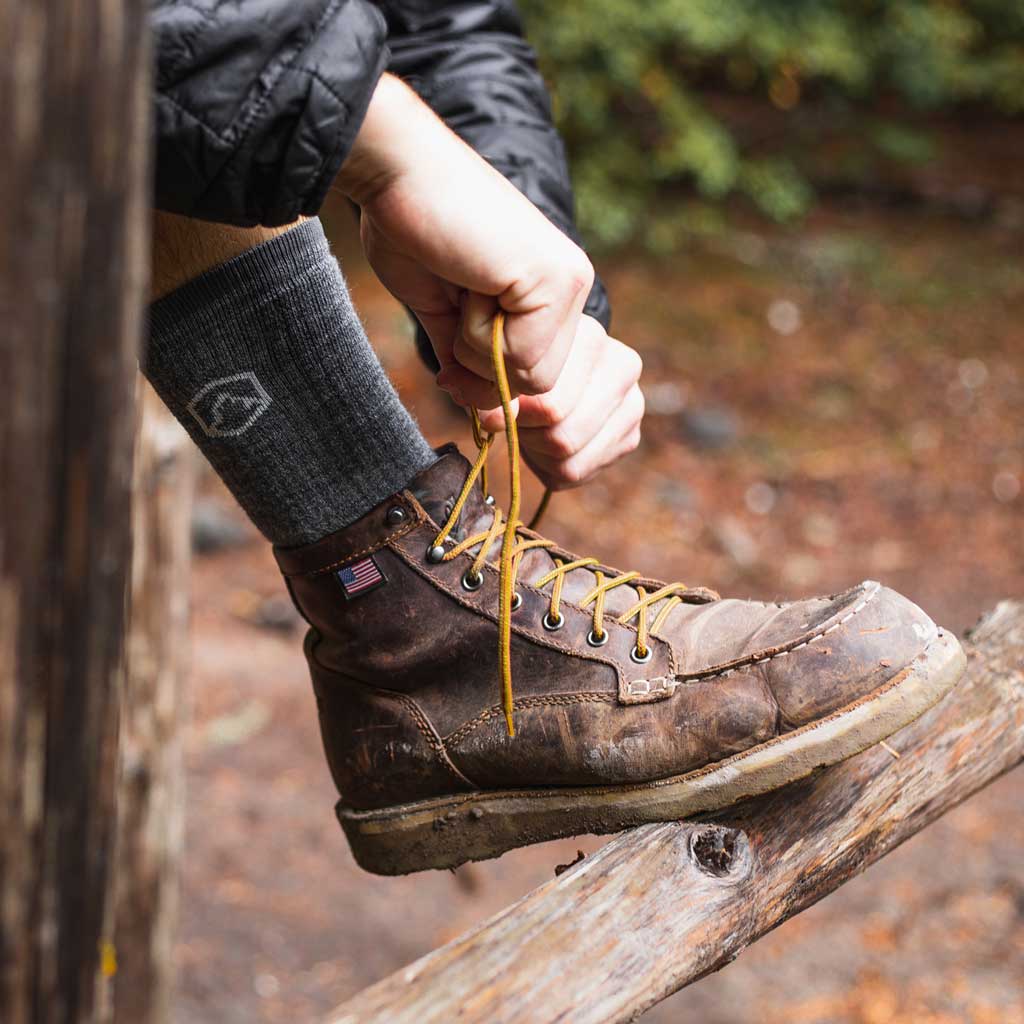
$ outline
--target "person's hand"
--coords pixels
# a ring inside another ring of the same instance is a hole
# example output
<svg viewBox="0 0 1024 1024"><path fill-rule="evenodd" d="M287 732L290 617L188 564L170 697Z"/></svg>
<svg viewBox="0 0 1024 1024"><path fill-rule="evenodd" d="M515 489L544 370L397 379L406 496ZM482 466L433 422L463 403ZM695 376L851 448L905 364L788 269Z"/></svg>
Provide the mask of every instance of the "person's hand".
<svg viewBox="0 0 1024 1024"><path fill-rule="evenodd" d="M337 184L361 207L361 236L370 263L386 287L415 314L429 336L441 366L437 381L461 405L478 407L485 430L499 430L505 424L492 381L491 336L494 314L500 309L506 313L504 357L516 403L523 456L545 483L555 488L574 486L637 446L644 403L638 384L642 361L634 351L608 335L597 321L581 314L594 278L587 256L511 184L443 125L414 93L396 79L383 76Z"/></svg>
<svg viewBox="0 0 1024 1024"><path fill-rule="evenodd" d="M593 270L586 255L513 186L446 127L403 83L385 74L379 84L353 148L336 182L361 208L361 236L370 264L386 287L415 314L429 336L442 367L438 382L464 403L488 410L498 405L490 359L492 314L499 308L506 312L505 360L514 394L539 395L555 391L579 333L581 313L593 281Z"/></svg>
<svg viewBox="0 0 1024 1024"><path fill-rule="evenodd" d="M638 446L645 401L638 383L642 368L641 357L632 349L608 335L598 321L586 315L582 317L567 362L554 388L545 394L519 397L517 418L520 446L525 460L546 485L555 490L575 487ZM480 413L482 425L487 430L500 430L504 422L500 409Z"/></svg>

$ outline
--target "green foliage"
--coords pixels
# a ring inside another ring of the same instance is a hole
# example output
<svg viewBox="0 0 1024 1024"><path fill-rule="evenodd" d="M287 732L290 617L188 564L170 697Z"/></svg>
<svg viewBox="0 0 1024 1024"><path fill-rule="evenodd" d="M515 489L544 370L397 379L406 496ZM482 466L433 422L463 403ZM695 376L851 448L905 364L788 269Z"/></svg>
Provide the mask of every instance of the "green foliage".
<svg viewBox="0 0 1024 1024"><path fill-rule="evenodd" d="M809 179L823 165L866 176L880 161L923 162L934 154L918 113L948 108L985 109L1008 115L1024 114L1024 5L1018 0L646 0L641 4L617 0L520 0L554 98L556 115L573 159L581 224L593 240L610 245L639 238L660 249L666 245L664 226L652 226L685 185L708 201L741 194L773 219L799 217L814 199Z"/></svg>

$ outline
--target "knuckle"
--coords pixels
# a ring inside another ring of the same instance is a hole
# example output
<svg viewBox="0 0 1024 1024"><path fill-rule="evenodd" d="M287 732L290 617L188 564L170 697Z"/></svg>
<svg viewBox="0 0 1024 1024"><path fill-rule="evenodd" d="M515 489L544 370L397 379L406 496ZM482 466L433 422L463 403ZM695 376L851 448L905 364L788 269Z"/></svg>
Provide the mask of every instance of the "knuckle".
<svg viewBox="0 0 1024 1024"><path fill-rule="evenodd" d="M639 380L643 371L643 360L639 353L634 349L627 347L629 372L631 377L635 381Z"/></svg>
<svg viewBox="0 0 1024 1024"><path fill-rule="evenodd" d="M568 459L559 465L557 472L558 477L564 487L573 487L582 484L587 478L588 474L584 465L579 459Z"/></svg>
<svg viewBox="0 0 1024 1024"><path fill-rule="evenodd" d="M617 359L620 369L620 379L627 384L627 389L635 385L640 379L643 368L642 358L637 351L618 341Z"/></svg>
<svg viewBox="0 0 1024 1024"><path fill-rule="evenodd" d="M576 257L567 266L569 284L575 292L584 290L588 293L593 285L595 274L594 268L590 260L581 249L575 246Z"/></svg>
<svg viewBox="0 0 1024 1024"><path fill-rule="evenodd" d="M461 332L455 337L452 348L452 354L454 359L464 366L466 360L475 357L475 351L464 332Z"/></svg>
<svg viewBox="0 0 1024 1024"><path fill-rule="evenodd" d="M516 389L523 393L536 396L542 395L553 390L558 379L557 374L554 370L535 363L531 366L516 371L515 378Z"/></svg>
<svg viewBox="0 0 1024 1024"><path fill-rule="evenodd" d="M473 350L483 351L490 339L485 339L484 334L476 325L468 322L464 322L458 335L458 339L465 346Z"/></svg>
<svg viewBox="0 0 1024 1024"><path fill-rule="evenodd" d="M642 390L638 387L635 387L634 412L634 416L638 422L643 419L646 409L646 400Z"/></svg>
<svg viewBox="0 0 1024 1024"><path fill-rule="evenodd" d="M535 419L535 425L543 427L553 427L560 423L566 418L567 412L564 408L564 403L554 390L532 397L532 412Z"/></svg>
<svg viewBox="0 0 1024 1024"><path fill-rule="evenodd" d="M525 377L535 372L536 369L547 351L548 345L539 340L532 340L527 342L520 342L509 348L506 354L506 364Z"/></svg>
<svg viewBox="0 0 1024 1024"><path fill-rule="evenodd" d="M545 440L546 446L551 454L560 459L568 459L578 451L576 444L567 431L560 429L546 431Z"/></svg>

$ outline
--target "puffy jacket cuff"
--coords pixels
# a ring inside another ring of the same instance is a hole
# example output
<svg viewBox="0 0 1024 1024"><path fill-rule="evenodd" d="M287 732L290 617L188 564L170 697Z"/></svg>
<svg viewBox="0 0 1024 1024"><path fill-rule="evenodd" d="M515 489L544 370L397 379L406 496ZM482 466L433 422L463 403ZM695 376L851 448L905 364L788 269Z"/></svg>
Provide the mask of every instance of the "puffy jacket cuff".
<svg viewBox="0 0 1024 1024"><path fill-rule="evenodd" d="M181 4L168 2L154 4L153 22L157 51L155 198L157 209L240 226L288 224L302 214L315 215L354 141L389 55L386 45L387 26L381 11L369 0L313 0L301 3L224 4L218 0L193 0Z"/></svg>
<svg viewBox="0 0 1024 1024"><path fill-rule="evenodd" d="M336 14L324 22L304 57L303 65L291 73L309 78L309 86L319 94L316 104L310 103L304 113L302 130L316 136L315 150L322 160L315 174L305 175L300 162L286 161L284 166L293 176L287 186L276 193L289 198L263 214L260 222L269 226L289 223L301 215L312 216L317 214L337 174L353 145L376 87L390 57L385 41L386 23L380 11L366 0L343 0L334 4Z"/></svg>
<svg viewBox="0 0 1024 1024"><path fill-rule="evenodd" d="M352 147L366 114L370 101L390 58L387 46L381 46L375 64L368 75L363 89L350 103L345 127L333 151L327 153L322 171L313 183L299 213L305 216L314 216L318 214L327 194Z"/></svg>
<svg viewBox="0 0 1024 1024"><path fill-rule="evenodd" d="M595 276L594 283L584 308L584 313L594 318L600 322L606 331L610 331L611 319L611 307L606 289L600 278Z"/></svg>

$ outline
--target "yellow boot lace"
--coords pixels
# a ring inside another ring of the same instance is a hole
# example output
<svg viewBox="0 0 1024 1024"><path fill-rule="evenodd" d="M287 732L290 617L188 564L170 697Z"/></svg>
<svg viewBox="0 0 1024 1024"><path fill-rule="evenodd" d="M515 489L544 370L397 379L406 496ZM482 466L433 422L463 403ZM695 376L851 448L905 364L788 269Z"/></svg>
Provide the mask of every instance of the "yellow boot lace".
<svg viewBox="0 0 1024 1024"><path fill-rule="evenodd" d="M498 630L501 679L501 700L509 736L514 737L511 655L511 615L519 603L515 585L520 557L530 549L555 547L555 542L534 536L520 535L520 531L532 532L546 509L552 495L548 488L529 526L519 521L521 495L518 432L511 406L512 398L504 360L504 312L496 314L492 330L491 359L505 420L510 482L510 502L507 518L496 507L490 527L445 549L444 544L454 528L478 478L487 494L487 460L496 435L483 432L476 409L472 410L473 434L479 452L448 518L433 542L433 548L445 551L439 561L449 561L478 545L479 549L465 578L477 585L483 582L482 570L490 550L500 533ZM689 587L676 581L648 593L643 586L635 586L639 599L615 620L622 625L637 618L637 639L632 657L640 663L650 659L649 638L657 632ZM581 609L593 605L593 621L589 641L598 647L609 639L604 626L605 596L613 589L641 578L635 571L607 578L601 570L594 569L595 585L578 603ZM588 557L566 562L555 557L555 567L532 583L538 590L552 582L549 611L545 619L549 628L558 628L563 622L560 605L565 576L572 570L600 565L596 558ZM650 607L665 600L650 625L647 620Z"/></svg>

